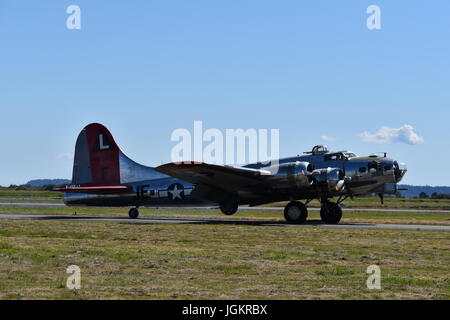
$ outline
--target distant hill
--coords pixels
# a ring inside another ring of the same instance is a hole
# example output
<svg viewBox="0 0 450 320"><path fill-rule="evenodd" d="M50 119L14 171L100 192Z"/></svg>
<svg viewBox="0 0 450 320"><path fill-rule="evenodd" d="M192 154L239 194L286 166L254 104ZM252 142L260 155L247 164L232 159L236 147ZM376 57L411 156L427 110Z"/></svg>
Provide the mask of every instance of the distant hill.
<svg viewBox="0 0 450 320"><path fill-rule="evenodd" d="M405 191L399 191L404 197L409 198L418 197L421 192L425 192L428 196L430 196L434 193L443 194L450 194L450 187L446 186L423 186L403 185L398 185L399 189L409 189Z"/></svg>
<svg viewBox="0 0 450 320"><path fill-rule="evenodd" d="M62 185L71 184L71 180L63 179L38 179L34 180L31 180L25 184L28 185L36 187L41 187L47 185Z"/></svg>

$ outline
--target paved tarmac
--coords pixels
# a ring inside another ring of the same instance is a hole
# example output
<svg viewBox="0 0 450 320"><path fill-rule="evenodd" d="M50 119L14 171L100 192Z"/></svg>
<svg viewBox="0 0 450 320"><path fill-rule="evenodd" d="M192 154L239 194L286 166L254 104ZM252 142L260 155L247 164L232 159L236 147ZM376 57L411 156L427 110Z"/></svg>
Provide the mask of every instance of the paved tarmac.
<svg viewBox="0 0 450 320"><path fill-rule="evenodd" d="M132 219L125 217L111 217L89 216L50 215L11 214L0 214L0 219L25 220L43 220L66 221L101 221L127 223L148 224L225 224L244 225L267 226L294 227L305 228L309 227L330 228L379 229L414 230L443 231L450 231L450 226L434 225L391 224L350 223L343 223L335 225L322 224L320 220L308 220L305 224L299 225L292 225L282 222L275 222L256 220L252 221L246 220L232 220L210 219L195 219L173 218L157 218L145 217L136 219Z"/></svg>
<svg viewBox="0 0 450 320"><path fill-rule="evenodd" d="M345 208L344 206L343 211L346 212L376 212L399 213L450 213L450 210L410 209L400 209L378 208ZM5 202L0 203L0 207L11 207L34 208L69 208L65 204L59 203L32 203L10 202L12 203ZM240 206L238 210L245 210L282 211L284 207L256 207ZM178 209L182 208L187 210L192 209L218 209L214 207L156 207L162 209ZM320 211L320 208L308 208L309 211Z"/></svg>

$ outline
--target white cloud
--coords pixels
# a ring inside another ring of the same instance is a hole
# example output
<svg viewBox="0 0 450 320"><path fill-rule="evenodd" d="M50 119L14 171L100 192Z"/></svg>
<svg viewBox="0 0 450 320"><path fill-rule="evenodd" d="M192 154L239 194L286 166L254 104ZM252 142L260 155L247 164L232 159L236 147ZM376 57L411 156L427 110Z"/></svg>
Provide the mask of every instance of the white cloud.
<svg viewBox="0 0 450 320"><path fill-rule="evenodd" d="M376 133L363 132L357 135L364 141L368 142L384 144L391 143L403 143L407 144L414 145L424 142L424 139L416 133L414 132L414 128L410 125L405 125L399 128L392 128L385 126L381 127Z"/></svg>
<svg viewBox="0 0 450 320"><path fill-rule="evenodd" d="M336 138L324 135L323 134L320 138L324 141L328 142L332 142L336 140Z"/></svg>

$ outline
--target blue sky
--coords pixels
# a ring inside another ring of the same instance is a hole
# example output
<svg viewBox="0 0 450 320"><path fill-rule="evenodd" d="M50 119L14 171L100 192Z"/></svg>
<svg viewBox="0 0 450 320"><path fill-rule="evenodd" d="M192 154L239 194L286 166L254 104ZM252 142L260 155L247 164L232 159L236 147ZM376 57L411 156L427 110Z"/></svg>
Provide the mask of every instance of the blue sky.
<svg viewBox="0 0 450 320"><path fill-rule="evenodd" d="M89 122L100 122L109 127L124 152L136 161L149 165L156 165L170 161L170 152L175 143L169 140L173 130L179 128L193 129L193 120L202 120L205 128L280 128L280 154L287 156L311 149L325 135L336 139L326 143L333 149L351 149L362 156L377 151L387 151L390 156L407 163L409 171L404 181L411 184L450 185L450 173L447 169L450 156L450 42L449 1L346 1L250 0L236 1L210 0L120 1L45 1L0 0L0 185L23 183L33 178L70 178L72 169L71 157L78 132ZM371 142L357 134L364 132L375 133L382 127L399 128L409 124L424 142L409 144L400 139ZM368 30L366 8L373 3L381 8L382 30ZM68 30L66 9L71 3L81 7L81 30Z"/></svg>

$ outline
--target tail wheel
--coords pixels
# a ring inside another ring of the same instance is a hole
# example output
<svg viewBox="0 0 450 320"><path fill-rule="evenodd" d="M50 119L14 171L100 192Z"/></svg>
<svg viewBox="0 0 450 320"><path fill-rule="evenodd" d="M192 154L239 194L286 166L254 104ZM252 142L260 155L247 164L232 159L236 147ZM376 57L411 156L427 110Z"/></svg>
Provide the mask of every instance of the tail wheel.
<svg viewBox="0 0 450 320"><path fill-rule="evenodd" d="M129 217L132 219L136 219L139 215L139 210L136 208L131 208L129 211Z"/></svg>
<svg viewBox="0 0 450 320"><path fill-rule="evenodd" d="M293 224L301 224L305 222L307 220L308 212L306 205L301 202L295 201L290 201L286 206L284 210L284 216L287 222Z"/></svg>
<svg viewBox="0 0 450 320"><path fill-rule="evenodd" d="M221 204L220 205L220 209L223 214L228 215L234 215L238 210L238 202L235 200L229 200Z"/></svg>
<svg viewBox="0 0 450 320"><path fill-rule="evenodd" d="M324 203L323 202L322 207L320 213L321 218L323 223L328 224L338 224L340 221L342 217L342 210L338 204L331 202L328 201Z"/></svg>

